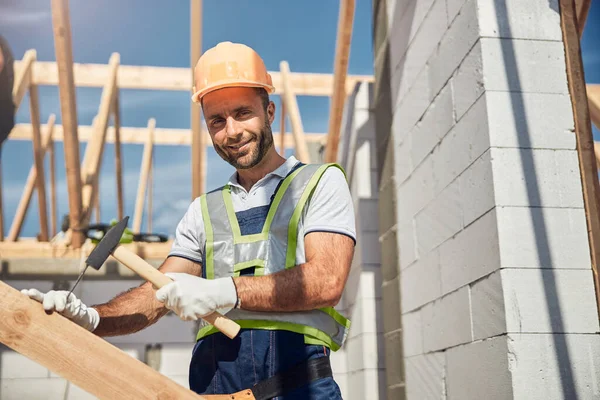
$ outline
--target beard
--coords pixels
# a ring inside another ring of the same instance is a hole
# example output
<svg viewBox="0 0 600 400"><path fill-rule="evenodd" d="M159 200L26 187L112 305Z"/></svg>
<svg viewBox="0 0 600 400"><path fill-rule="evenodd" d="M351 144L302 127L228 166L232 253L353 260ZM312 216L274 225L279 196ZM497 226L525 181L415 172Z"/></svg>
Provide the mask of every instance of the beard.
<svg viewBox="0 0 600 400"><path fill-rule="evenodd" d="M251 134L250 145L251 143L250 149L241 155L240 152L230 153L226 146L214 145L215 150L221 158L236 169L249 169L254 167L260 163L264 158L271 146L273 146L273 138L271 126L267 120L259 135Z"/></svg>

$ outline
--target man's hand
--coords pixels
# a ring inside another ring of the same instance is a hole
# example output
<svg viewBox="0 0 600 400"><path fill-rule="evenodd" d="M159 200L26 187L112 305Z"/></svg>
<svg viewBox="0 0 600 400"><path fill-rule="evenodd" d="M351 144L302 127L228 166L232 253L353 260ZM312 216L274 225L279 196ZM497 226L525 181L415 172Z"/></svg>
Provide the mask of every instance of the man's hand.
<svg viewBox="0 0 600 400"><path fill-rule="evenodd" d="M237 293L232 278L221 278L213 280L205 279L192 275L184 273L167 273L165 274L175 281L163 287L156 292L156 298L160 301L164 303L165 307L173 311L183 320L196 320L212 313L218 311L224 314L233 308L237 301Z"/></svg>
<svg viewBox="0 0 600 400"><path fill-rule="evenodd" d="M52 290L44 294L36 289L22 289L22 293L43 304L43 308L47 311L56 311L91 332L95 330L99 323L100 319L98 312L94 308L88 307L72 293L67 300L68 291L56 291Z"/></svg>

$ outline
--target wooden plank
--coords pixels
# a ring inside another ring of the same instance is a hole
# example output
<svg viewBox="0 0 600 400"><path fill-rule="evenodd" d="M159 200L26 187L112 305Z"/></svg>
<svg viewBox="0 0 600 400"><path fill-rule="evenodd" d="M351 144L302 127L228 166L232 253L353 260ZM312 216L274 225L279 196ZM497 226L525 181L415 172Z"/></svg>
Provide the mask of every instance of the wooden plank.
<svg viewBox="0 0 600 400"><path fill-rule="evenodd" d="M80 226L82 214L82 205L81 182L79 144L77 130L77 119L72 50L71 31L68 0L52 0L52 15L56 61L55 66L57 70L55 84L58 84L61 108L61 117L64 128L64 147L69 206L69 214L70 228L74 230L71 236L71 245L78 249L84 242L83 234L80 230Z"/></svg>
<svg viewBox="0 0 600 400"><path fill-rule="evenodd" d="M63 377L87 392L99 398L158 399L201 399L202 397L179 385L140 361L130 356L105 340L82 328L58 313L47 314L40 303L30 298L0 281L0 295L3 300L3 305L0 309L0 341L9 347Z"/></svg>
<svg viewBox="0 0 600 400"><path fill-rule="evenodd" d="M121 131L120 122L120 112L119 89L115 88L113 104L114 128L115 159L115 167L117 191L117 212L119 221L124 218L124 196L123 192L122 169L121 142L120 138L121 136L120 129ZM107 134L107 143L109 140L111 134Z"/></svg>
<svg viewBox="0 0 600 400"><path fill-rule="evenodd" d="M149 134L147 137L148 139L145 145L140 170L140 174L134 214L133 224L132 229L134 233L140 233L141 229L143 210L149 171L152 163L153 143L153 132L156 124L155 119L151 118L148 123L148 128Z"/></svg>
<svg viewBox="0 0 600 400"><path fill-rule="evenodd" d="M591 4L591 0L575 0L576 13L577 19L578 35L580 39L581 39L587 19L589 11Z"/></svg>
<svg viewBox="0 0 600 400"><path fill-rule="evenodd" d="M106 134L110 117L110 112L116 86L116 79L120 58L118 53L112 53L109 63L111 72L102 92L100 104L94 127L94 132L92 137L86 148L84 159L81 172L82 188L82 203L83 209L82 224L86 225L89 223L97 195L99 178L103 152L106 139Z"/></svg>
<svg viewBox="0 0 600 400"><path fill-rule="evenodd" d="M296 157L303 163L310 163L310 157L307 146L299 110L294 91L289 78L290 72L289 65L286 61L282 61L280 64L283 86L284 91L283 96L291 123L292 127L292 132L294 136Z"/></svg>
<svg viewBox="0 0 600 400"><path fill-rule="evenodd" d="M15 215L6 241L15 242L19 237L22 227L33 193L37 180L37 169L35 163L30 169L23 193L16 210ZM51 114L45 129L45 133L41 145L42 152L41 154L42 158L50 145L55 118L55 114Z"/></svg>
<svg viewBox="0 0 600 400"><path fill-rule="evenodd" d="M575 4L574 0L560 0L561 26L565 50L568 84L573 107L578 158L581 175L592 265L596 294L598 312L600 313L600 279L598 271L600 259L600 188L590 118L579 38L577 28Z"/></svg>
<svg viewBox="0 0 600 400"><path fill-rule="evenodd" d="M21 238L16 242L0 242L0 259L33 259L37 258L60 259L79 259L83 256L87 256L93 248L86 246L76 249L64 244L54 244L47 242L39 242L33 238ZM148 260L162 260L167 257L172 246L172 240L162 243L146 243L142 242L136 243L122 244L128 249Z"/></svg>
<svg viewBox="0 0 600 400"><path fill-rule="evenodd" d="M192 86L192 80L189 68L120 65L118 75L118 85L120 89L138 89L184 91L189 92ZM290 81L295 94L299 96L332 96L333 75L322 73L290 73ZM75 84L79 87L102 87L108 78L109 71L107 64L86 64L74 63L73 67L75 74ZM56 62L36 62L33 68L34 74L33 83L40 85L58 85L58 76ZM349 75L347 82L347 88L353 87L358 82L374 82L374 77L370 75ZM281 74L276 71L270 71L276 91L279 96L283 91ZM16 73L24 67L23 61L17 60L14 65Z"/></svg>
<svg viewBox="0 0 600 400"><path fill-rule="evenodd" d="M587 90L588 101L588 105L590 112L590 117L592 121L599 130L600 128L600 84L588 84L586 88Z"/></svg>
<svg viewBox="0 0 600 400"><path fill-rule="evenodd" d="M341 0L340 5L334 67L333 94L330 104L328 136L325 151L325 162L336 162L337 157L344 106L347 95L345 84L346 80L353 27L355 4L355 0Z"/></svg>
<svg viewBox="0 0 600 400"><path fill-rule="evenodd" d="M156 128L154 134L154 145L163 145L186 146L191 145L191 131L188 129L164 128ZM148 133L147 128L137 127L120 127L120 144L146 144ZM16 124L9 137L9 140L32 140L32 125L25 123ZM93 126L79 126L79 140L82 142L88 142L93 136ZM321 142L326 135L325 133L305 133L304 137L307 143ZM58 142L63 141L63 127L56 124L53 135L53 141ZM285 144L286 148L294 148L294 139L292 131L285 134ZM107 131L106 143L115 143L115 127L109 127ZM205 138L209 137L208 131L203 130L201 135ZM211 140L205 140L205 145L212 147L213 145ZM44 124L41 129L45 129Z"/></svg>
<svg viewBox="0 0 600 400"><path fill-rule="evenodd" d="M15 69L15 77L13 87L13 101L15 105L15 113L19 108L21 103L30 85L32 78L32 67L36 58L36 50L29 50L25 52L22 62L22 64L18 71Z"/></svg>
<svg viewBox="0 0 600 400"><path fill-rule="evenodd" d="M40 114L39 97L37 85L30 85L29 89L30 111L30 117L32 125L33 141L33 157L36 170L36 182L38 205L38 219L40 227L39 238L40 241L49 241L48 226L48 222L44 166L44 154L46 150L42 148L42 144L40 122ZM49 136L47 143L51 142Z"/></svg>
<svg viewBox="0 0 600 400"><path fill-rule="evenodd" d="M203 157L206 155L202 145L203 141L201 137L202 132L201 125L201 108L198 104L190 102L191 112L191 129L192 133L191 144L191 155L192 161L191 165L192 193L192 199L199 197L202 193L204 184L202 170ZM190 73L193 79L194 68L202 52L202 0L191 0L190 5L190 59L191 69ZM193 94L190 90L190 96ZM191 89L190 85L187 89Z"/></svg>

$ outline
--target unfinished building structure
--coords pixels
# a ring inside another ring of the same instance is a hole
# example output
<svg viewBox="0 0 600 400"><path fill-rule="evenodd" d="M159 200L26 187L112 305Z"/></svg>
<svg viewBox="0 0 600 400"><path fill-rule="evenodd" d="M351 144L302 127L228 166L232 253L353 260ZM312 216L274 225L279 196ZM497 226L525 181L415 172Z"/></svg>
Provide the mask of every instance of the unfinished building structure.
<svg viewBox="0 0 600 400"><path fill-rule="evenodd" d="M343 298L337 308L353 321L346 345L332 356L334 372L345 399L600 399L600 349L597 269L600 231L598 177L589 117L600 126L600 85L585 85L579 46L590 0L373 0L374 77L346 76L354 1L341 1L334 75L291 73L285 60L273 77L293 129L276 140L280 148L291 147L301 161L338 161L345 169L355 203L358 239L354 261ZM190 91L191 73L186 69L121 66L116 54L107 65L79 65L58 55L61 42L69 53L69 36L57 36L57 63L36 62L33 51L17 62L16 100L32 89L32 123L18 125L9 138L32 140L37 156L24 193L23 215L17 214L9 234L0 245L2 280L17 289L34 286L44 291L73 280L89 247L71 234L71 243L51 243L41 220L39 241L19 238L18 231L34 187L45 194L44 175L36 171L51 140L89 141L80 169L79 156L68 161L78 171L69 192L84 205L70 216L72 226L90 221L97 193L97 174L104 142L135 142L145 145L133 230L140 229L153 146L183 143L191 145L193 197L203 193L204 145L199 114L193 115L191 131L158 129L149 121L148 130L119 126L118 88L135 88ZM85 398L125 396L142 398L190 394L170 384L170 379L187 388L187 373L196 327L169 314L153 327L134 335L107 340L122 350L105 348L89 353L92 372L96 361L111 362L101 351L114 354L114 365L129 365L119 352L125 351L140 362L131 367L133 380L166 375L165 389L134 387L125 392L107 376L105 386L93 386L79 369L69 368L69 354L59 357L62 367L55 369L50 356L22 350L13 338L22 325L0 322L0 341L20 351L2 349L0 398ZM63 127L43 126L35 116L35 85L62 85L70 91L76 85L105 87L100 108L93 127L76 127L73 98L61 91ZM75 292L90 304L101 302L140 282L126 267L110 260L101 272L92 272ZM331 95L330 126L326 135L304 135L295 95ZM171 243L133 243L127 246L154 264L161 263ZM21 299L5 285L0 288L10 301L0 320L21 320ZM199 56L199 26L192 18L192 65ZM63 1L53 3L57 24L69 24ZM192 15L200 15L200 1L192 1ZM40 216L47 207L39 196Z"/></svg>

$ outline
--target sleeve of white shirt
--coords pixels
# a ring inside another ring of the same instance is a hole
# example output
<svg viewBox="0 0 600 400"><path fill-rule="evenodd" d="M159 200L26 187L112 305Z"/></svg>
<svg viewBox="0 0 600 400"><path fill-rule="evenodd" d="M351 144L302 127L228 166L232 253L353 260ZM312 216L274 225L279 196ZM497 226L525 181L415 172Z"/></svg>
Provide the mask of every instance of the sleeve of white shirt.
<svg viewBox="0 0 600 400"><path fill-rule="evenodd" d="M310 200L305 209L303 225L305 234L312 232L331 232L343 234L352 238L356 244L356 232L354 206L349 187L344 174L339 168L331 167L325 171L318 184Z"/></svg>
<svg viewBox="0 0 600 400"><path fill-rule="evenodd" d="M195 262L202 263L202 255L204 248L204 228L199 197L190 204L187 211L180 221L176 229L175 236L172 247L168 256L177 256L185 258Z"/></svg>

